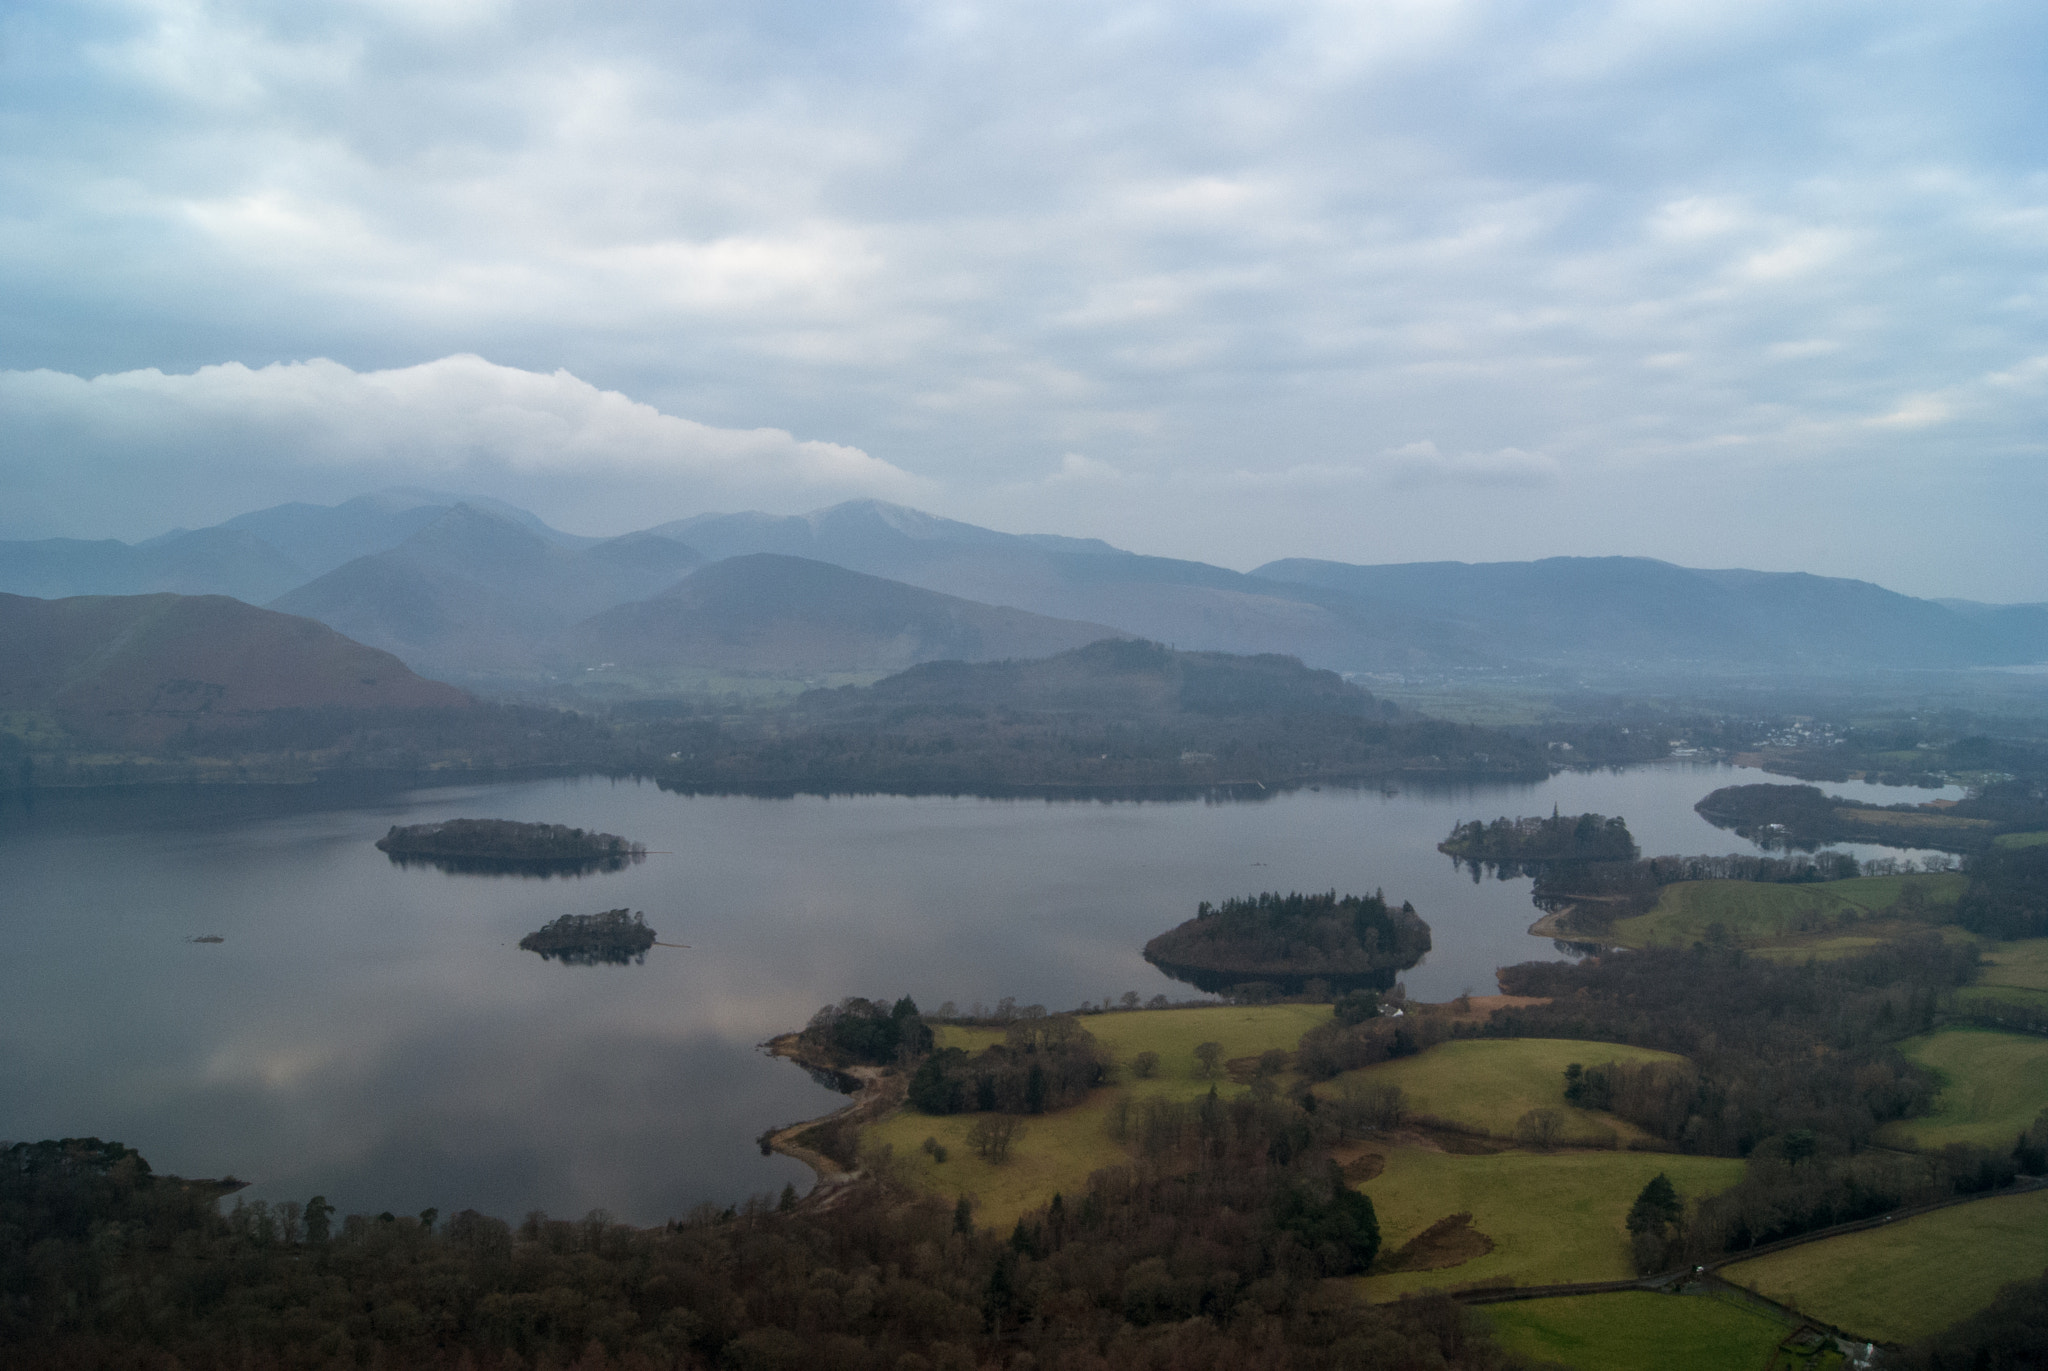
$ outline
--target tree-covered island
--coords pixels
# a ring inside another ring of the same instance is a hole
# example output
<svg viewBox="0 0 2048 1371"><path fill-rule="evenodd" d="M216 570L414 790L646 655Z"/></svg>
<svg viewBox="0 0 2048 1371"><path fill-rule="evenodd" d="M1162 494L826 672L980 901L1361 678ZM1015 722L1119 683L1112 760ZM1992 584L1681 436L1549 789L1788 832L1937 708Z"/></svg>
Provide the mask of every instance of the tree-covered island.
<svg viewBox="0 0 2048 1371"><path fill-rule="evenodd" d="M454 819L436 823L393 827L374 845L398 864L428 863L453 872L551 874L578 874L602 870L618 870L645 857L645 846L616 835L594 832L564 825L489 819Z"/></svg>
<svg viewBox="0 0 2048 1371"><path fill-rule="evenodd" d="M1391 908L1381 892L1364 897L1332 891L1321 894L1267 892L1214 905L1201 901L1196 917L1146 943L1144 957L1166 974L1210 993L1262 981L1288 993L1297 993L1311 980L1325 981L1332 989L1390 988L1397 972L1413 967L1431 947L1430 930L1408 902Z"/></svg>
<svg viewBox="0 0 2048 1371"><path fill-rule="evenodd" d="M1470 863L1476 875L1482 863L1495 866L1503 876L1518 875L1525 864L1571 861L1634 861L1640 854L1623 818L1590 813L1564 816L1554 811L1550 817L1498 818L1490 823L1475 820L1457 825L1438 849L1460 863Z"/></svg>
<svg viewBox="0 0 2048 1371"><path fill-rule="evenodd" d="M571 965L623 964L644 961L647 951L655 944L657 933L646 925L643 914L619 908L588 915L562 915L522 938L517 946L549 960L558 960Z"/></svg>

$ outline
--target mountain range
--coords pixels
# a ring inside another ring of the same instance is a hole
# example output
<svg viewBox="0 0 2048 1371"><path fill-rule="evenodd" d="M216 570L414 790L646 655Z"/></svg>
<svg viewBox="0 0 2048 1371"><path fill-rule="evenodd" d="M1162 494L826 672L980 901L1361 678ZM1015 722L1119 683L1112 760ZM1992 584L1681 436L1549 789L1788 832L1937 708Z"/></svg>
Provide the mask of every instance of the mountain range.
<svg viewBox="0 0 2048 1371"><path fill-rule="evenodd" d="M605 540L566 534L514 506L405 489L329 506L289 504L136 544L59 539L0 544L0 590L45 598L159 591L226 595L320 621L427 674L486 689L609 680L622 689L653 691L694 671L799 678L896 671L919 661L1040 657L1108 636L1137 636L1193 650L1294 655L1313 666L1370 674L1514 669L1777 674L1998 666L2048 661L2048 607L1914 599L1866 582L1793 573L1690 569L1643 557L1553 558L1529 562L1370 565L1288 558L1242 573L1210 564L1129 553L1099 540L1003 533L876 501L852 501L806 515L708 514Z"/></svg>

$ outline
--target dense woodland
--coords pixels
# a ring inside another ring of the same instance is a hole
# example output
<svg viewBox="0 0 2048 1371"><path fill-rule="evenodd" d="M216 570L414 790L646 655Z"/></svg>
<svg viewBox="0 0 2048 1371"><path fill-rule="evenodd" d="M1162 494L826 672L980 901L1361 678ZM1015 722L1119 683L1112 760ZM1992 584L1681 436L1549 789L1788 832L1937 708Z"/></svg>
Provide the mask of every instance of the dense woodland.
<svg viewBox="0 0 2048 1371"><path fill-rule="evenodd" d="M809 1060L839 1067L856 1064L895 1065L908 1063L932 1049L933 1035L912 999L907 995L888 1005L860 997L849 997L820 1009L798 1036Z"/></svg>
<svg viewBox="0 0 2048 1371"><path fill-rule="evenodd" d="M1955 910L1955 921L1970 932L1996 939L2012 939L2048 936L2048 844L2008 849L1995 849L1973 856L1966 867L1971 881Z"/></svg>
<svg viewBox="0 0 2048 1371"><path fill-rule="evenodd" d="M1430 930L1409 903L1391 908L1381 891L1367 897L1331 892L1320 894L1266 892L1217 904L1200 901L1196 917L1147 942L1145 958L1170 975L1212 991L1259 981L1297 992L1313 979L1344 989L1354 984L1391 986L1395 972L1414 966L1431 947Z"/></svg>
<svg viewBox="0 0 2048 1371"><path fill-rule="evenodd" d="M1033 1366L1064 1371L1313 1371L1365 1365L1445 1371L1503 1371L1515 1365L1441 1297L1371 1307L1324 1278L1364 1269L1379 1245L1369 1201L1334 1178L1328 1165L1286 1143L1305 1116L1287 1101L1241 1101L1207 1111L1173 1165L1112 1168L1001 1233L976 1226L970 1209L872 1184L841 1191L829 1207L757 1202L652 1229L630 1229L597 1212L575 1222L530 1215L516 1227L477 1213L333 1217L326 1203L240 1206L229 1215L120 1145L87 1140L17 1145L0 1154L0 1340L21 1362L56 1368L419 1368L729 1368L733 1371L962 1371Z"/></svg>
<svg viewBox="0 0 2048 1371"><path fill-rule="evenodd" d="M1111 1061L1073 1015L1020 1018L1006 1027L1005 1040L972 1054L955 1047L932 1052L917 1067L908 1085L909 1105L925 1113L937 1115L992 1111L1013 1114L1039 1114L1078 1103L1108 1078Z"/></svg>

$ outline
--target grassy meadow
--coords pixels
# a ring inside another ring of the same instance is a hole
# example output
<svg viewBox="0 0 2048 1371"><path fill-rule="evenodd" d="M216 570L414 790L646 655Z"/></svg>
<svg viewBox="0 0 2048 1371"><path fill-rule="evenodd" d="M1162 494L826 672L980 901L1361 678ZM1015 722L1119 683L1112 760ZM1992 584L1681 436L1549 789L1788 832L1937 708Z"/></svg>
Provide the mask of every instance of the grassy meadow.
<svg viewBox="0 0 2048 1371"><path fill-rule="evenodd" d="M1028 1118L1007 1162L995 1166L978 1158L965 1138L977 1115L929 1116L907 1108L862 1129L863 1149L889 1148L893 1162L912 1183L949 1196L965 1194L975 1199L977 1223L1007 1226L1060 1191L1072 1196L1083 1189L1090 1172L1129 1160L1126 1151L1108 1135L1108 1115L1119 1099L1195 1099L1213 1087L1227 1097L1246 1090L1221 1069L1213 1078L1201 1076L1193 1049L1206 1040L1220 1043L1225 1061L1253 1057L1273 1048L1293 1051L1303 1032L1330 1017L1328 1004L1284 1004L1268 1006L1219 1006L1111 1013L1083 1017L1082 1024L1119 1063L1117 1083L1070 1109ZM1002 1029L940 1025L937 1045L975 1051L1004 1038ZM1128 1067L1133 1058L1146 1050L1160 1054L1158 1076L1140 1081ZM921 1149L925 1137L935 1138L949 1154L943 1164Z"/></svg>
<svg viewBox="0 0 2048 1371"><path fill-rule="evenodd" d="M2048 845L2048 832L2031 832L2029 833L2014 833L2001 835L1994 840L1994 845L2000 848L2011 849Z"/></svg>
<svg viewBox="0 0 2048 1371"><path fill-rule="evenodd" d="M1620 1151L1536 1152L1506 1151L1488 1155L1454 1155L1421 1146L1373 1147L1385 1160L1380 1174L1359 1186L1375 1202L1385 1253L1396 1250L1437 1221L1457 1212L1471 1212L1473 1228L1493 1241L1494 1251L1451 1268L1398 1272L1360 1277L1363 1292L1375 1301L1430 1287L1448 1287L1504 1278L1523 1284L1611 1280L1633 1276L1624 1219L1641 1188L1661 1171L1688 1201L1726 1188L1741 1179L1747 1163L1736 1159Z"/></svg>
<svg viewBox="0 0 2048 1371"><path fill-rule="evenodd" d="M1483 1307L1480 1312L1504 1348L1533 1361L1557 1363L1583 1371L1637 1371L1654 1366L1659 1371L1766 1371L1779 1345L1795 1328L1762 1311L1727 1299L1634 1292L1619 1294L1524 1301ZM1829 1353L1790 1361L1793 1367L1831 1368L1841 1365L1839 1354Z"/></svg>
<svg viewBox="0 0 2048 1371"><path fill-rule="evenodd" d="M1851 939L1859 946L1872 945L1897 929L1856 928L1866 920L1895 921L1902 905L1918 902L1931 912L1953 907L1968 882L1957 872L1851 878L1843 881L1787 884L1715 880L1678 883L1665 887L1657 905L1646 914L1617 921L1609 937L1623 947L1680 946L1713 941L1710 932L1717 924L1727 941L1748 946Z"/></svg>
<svg viewBox="0 0 2048 1371"><path fill-rule="evenodd" d="M1345 1074L1316 1089L1320 1095L1335 1095L1349 1082L1389 1083L1402 1088L1410 1115L1427 1115L1498 1138L1511 1139L1521 1115L1536 1108L1553 1108L1565 1117L1563 1146L1613 1135L1623 1144L1643 1136L1641 1130L1610 1115L1579 1109L1565 1102L1563 1070L1573 1062L1589 1066L1615 1062L1679 1061L1673 1054L1622 1045L1554 1039L1468 1039L1442 1043L1417 1056L1399 1059Z"/></svg>
<svg viewBox="0 0 2048 1371"><path fill-rule="evenodd" d="M2048 1039L1978 1028L1949 1028L1900 1044L1906 1055L1938 1072L1944 1081L1932 1114L1888 1125L1884 1135L1892 1141L1923 1148L1938 1148L1952 1142L1967 1142L2000 1149L2008 1148L2048 1104Z"/></svg>
<svg viewBox="0 0 2048 1371"><path fill-rule="evenodd" d="M2006 1282L2038 1276L2048 1264L2048 1191L1971 1202L1885 1226L1806 1245L1721 1270L1726 1279L1825 1319L1862 1337L1906 1343L1932 1334L1985 1306Z"/></svg>

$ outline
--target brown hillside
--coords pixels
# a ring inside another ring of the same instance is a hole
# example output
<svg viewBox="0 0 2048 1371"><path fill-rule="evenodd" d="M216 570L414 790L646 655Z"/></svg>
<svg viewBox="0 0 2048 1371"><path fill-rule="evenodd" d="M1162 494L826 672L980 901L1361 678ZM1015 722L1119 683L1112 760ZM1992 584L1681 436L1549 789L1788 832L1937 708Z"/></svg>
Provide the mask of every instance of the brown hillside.
<svg viewBox="0 0 2048 1371"><path fill-rule="evenodd" d="M224 596L163 595L93 596L48 600L0 594L0 710L54 711L72 730L92 738L135 743L159 740L189 726L222 727L262 711L297 708L418 708L468 705L470 697L450 686L418 677L389 653L364 646L315 621L257 608Z"/></svg>

